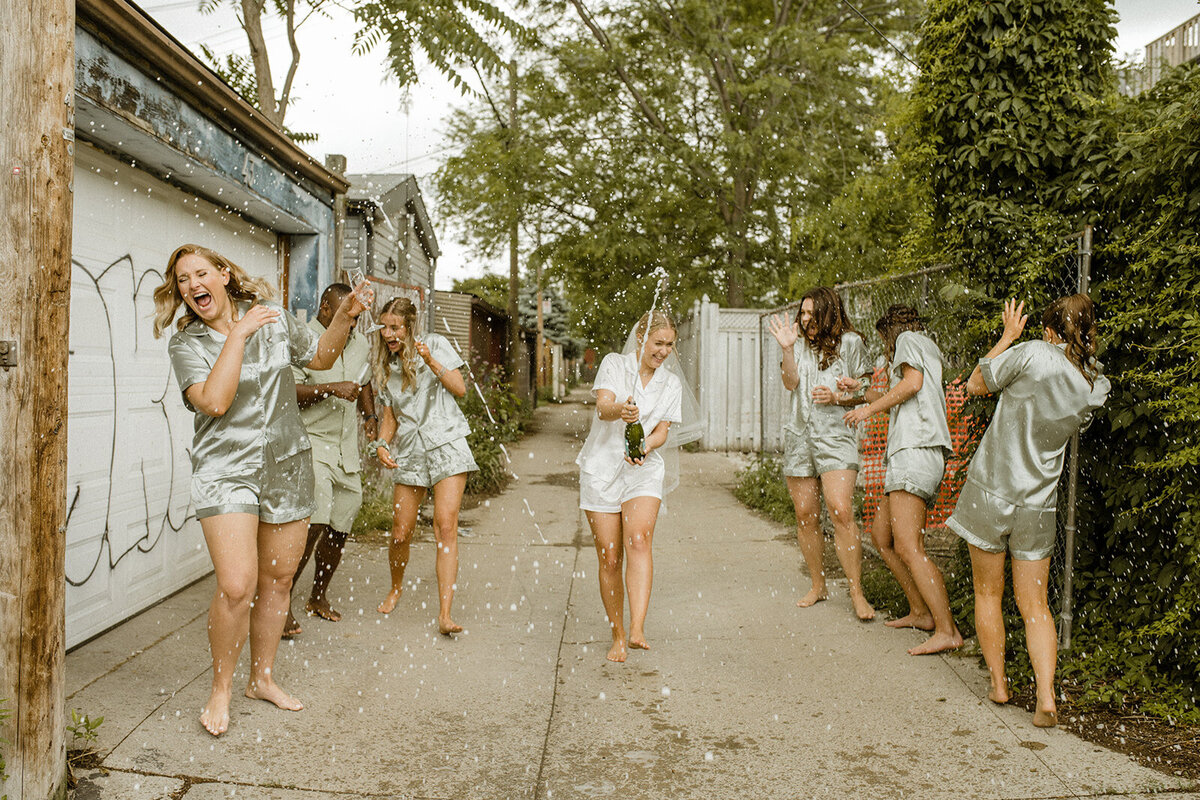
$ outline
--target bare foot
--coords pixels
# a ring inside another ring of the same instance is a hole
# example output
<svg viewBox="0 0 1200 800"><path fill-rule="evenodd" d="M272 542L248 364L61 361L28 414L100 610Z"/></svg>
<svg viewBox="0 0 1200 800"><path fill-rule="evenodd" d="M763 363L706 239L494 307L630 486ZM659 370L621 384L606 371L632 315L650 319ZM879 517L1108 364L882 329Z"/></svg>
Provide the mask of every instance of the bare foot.
<svg viewBox="0 0 1200 800"><path fill-rule="evenodd" d="M876 611L861 593L851 594L851 599L857 618L863 622L873 621Z"/></svg>
<svg viewBox="0 0 1200 800"><path fill-rule="evenodd" d="M394 609L402 593L402 589L392 589L382 603L377 608L378 612L385 614L391 613Z"/></svg>
<svg viewBox="0 0 1200 800"><path fill-rule="evenodd" d="M230 719L229 714L229 707L231 696L231 690L218 690L214 688L206 705L202 708L200 718L201 723L206 730L214 736L219 736L228 729Z"/></svg>
<svg viewBox="0 0 1200 800"><path fill-rule="evenodd" d="M962 646L963 642L961 634L956 629L952 635L936 633L920 645L910 648L907 652L911 655L921 655L932 654L955 649Z"/></svg>
<svg viewBox="0 0 1200 800"><path fill-rule="evenodd" d="M305 610L310 614L315 614L325 619L333 622L337 622L341 620L341 614L330 606L328 602L324 597L319 600L311 600L306 603Z"/></svg>
<svg viewBox="0 0 1200 800"><path fill-rule="evenodd" d="M1056 709L1046 710L1039 709L1035 711L1033 718L1033 725L1040 728L1056 727L1057 723L1057 718Z"/></svg>
<svg viewBox="0 0 1200 800"><path fill-rule="evenodd" d="M892 628L913 628L928 631L933 631L935 627L931 613L919 614L910 612L909 614L897 619L886 621L885 625Z"/></svg>
<svg viewBox="0 0 1200 800"><path fill-rule="evenodd" d="M803 608L811 607L817 603L827 599L827 594L825 590L818 591L816 588L813 588L803 597L797 602L797 606Z"/></svg>
<svg viewBox="0 0 1200 800"><path fill-rule="evenodd" d="M607 655L607 660L619 663L625 663L627 656L627 652L625 643L623 638L614 641Z"/></svg>
<svg viewBox="0 0 1200 800"><path fill-rule="evenodd" d="M990 687L987 696L990 701L996 704L1001 705L1008 703L1010 699L1010 695L1008 691L1008 684L1005 677L1000 684L993 683Z"/></svg>
<svg viewBox="0 0 1200 800"><path fill-rule="evenodd" d="M447 636L451 636L453 634L460 633L464 630L462 626L456 623L448 617L443 618L439 616L438 625L440 633Z"/></svg>
<svg viewBox="0 0 1200 800"><path fill-rule="evenodd" d="M301 626L289 610L288 618L280 638L286 639L290 639L302 632Z"/></svg>
<svg viewBox="0 0 1200 800"><path fill-rule="evenodd" d="M644 635L645 634L635 634L631 633L629 639L628 644L631 649L650 650L650 647Z"/></svg>
<svg viewBox="0 0 1200 800"><path fill-rule="evenodd" d="M271 703L284 710L299 711L304 708L302 703L282 690L279 686L272 681L253 681L245 688L245 697L252 699L260 699Z"/></svg>

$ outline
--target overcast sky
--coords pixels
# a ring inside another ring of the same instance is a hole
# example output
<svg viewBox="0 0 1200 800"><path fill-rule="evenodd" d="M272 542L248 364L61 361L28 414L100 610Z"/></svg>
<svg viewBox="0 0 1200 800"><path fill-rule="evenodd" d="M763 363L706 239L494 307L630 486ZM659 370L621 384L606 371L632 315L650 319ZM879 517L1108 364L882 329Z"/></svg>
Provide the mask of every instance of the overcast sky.
<svg viewBox="0 0 1200 800"><path fill-rule="evenodd" d="M314 18L300 28L298 37L302 55L287 121L292 130L318 132L320 139L305 148L318 159L331 152L347 155L349 172L413 172L422 183L443 253L438 265L438 288L449 288L453 278L479 274L486 268L501 272L507 269L505 258L484 264L454 242L454 233L438 221L428 177L445 151L441 123L448 109L464 102L459 93L430 68L423 71L419 83L404 94L385 78L383 50L357 57L352 52L355 25L347 13L336 8L330 18ZM246 51L245 37L230 9L203 16L197 10L200 0L141 0L142 7L193 52L200 53L200 44L206 44L219 54ZM1142 50L1145 45L1200 12L1200 0L1114 0L1119 17L1116 53L1129 55ZM271 20L265 26L274 69L280 75L286 68L286 37L282 24Z"/></svg>

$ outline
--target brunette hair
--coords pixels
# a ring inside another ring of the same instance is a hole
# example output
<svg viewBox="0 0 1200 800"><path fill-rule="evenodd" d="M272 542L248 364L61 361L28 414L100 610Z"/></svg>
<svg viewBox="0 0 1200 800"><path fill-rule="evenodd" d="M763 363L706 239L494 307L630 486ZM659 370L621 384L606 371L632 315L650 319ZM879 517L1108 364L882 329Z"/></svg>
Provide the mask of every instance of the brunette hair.
<svg viewBox="0 0 1200 800"><path fill-rule="evenodd" d="M154 336L158 339L171 324L180 306L186 308L175 325L180 331L198 318L193 310L185 304L179 290L176 269L179 260L186 255L196 255L206 259L215 269L228 272L230 277L225 289L230 298L236 300L248 300L253 303L263 299L272 299L275 291L267 281L253 277L231 260L204 246L193 244L186 244L176 249L168 259L163 283L155 289L153 295L155 307Z"/></svg>
<svg viewBox="0 0 1200 800"><path fill-rule="evenodd" d="M402 317L405 328L405 336L401 343L400 351L395 359L392 358L383 339L381 330L375 344L373 359L373 377L379 390L385 387L390 376L393 362L397 363L400 370L402 391L414 386L416 373L416 343L415 332L417 325L417 307L408 297L397 296L391 299L384 306L379 315L380 319L386 314Z"/></svg>
<svg viewBox="0 0 1200 800"><path fill-rule="evenodd" d="M1094 302L1085 294L1080 293L1055 299L1042 315L1042 326L1053 330L1066 344L1066 355L1093 388L1096 370L1093 363L1097 340Z"/></svg>
<svg viewBox="0 0 1200 800"><path fill-rule="evenodd" d="M909 306L901 304L892 304L877 321L875 327L883 341L886 357L890 364L894 356L896 340L900 334L906 331L925 331L924 322L915 309Z"/></svg>
<svg viewBox="0 0 1200 800"><path fill-rule="evenodd" d="M813 304L812 316L818 330L811 341L804 327L800 325L802 335L809 346L818 351L820 369L826 369L838 355L843 334L854 330L841 297L834 289L826 286L817 286L807 291L801 299L801 309L805 300L811 299ZM800 322L800 309L797 309L796 322Z"/></svg>

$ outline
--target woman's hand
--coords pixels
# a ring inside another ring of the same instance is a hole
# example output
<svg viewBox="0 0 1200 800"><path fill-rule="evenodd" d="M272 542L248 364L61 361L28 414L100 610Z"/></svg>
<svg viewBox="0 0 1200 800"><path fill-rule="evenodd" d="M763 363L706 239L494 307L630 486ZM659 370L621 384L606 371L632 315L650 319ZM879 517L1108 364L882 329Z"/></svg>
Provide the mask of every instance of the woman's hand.
<svg viewBox="0 0 1200 800"><path fill-rule="evenodd" d="M782 349L787 350L793 347L799 336L799 323L794 321L789 324L785 316L775 314L768 321L768 328L770 332L776 339Z"/></svg>
<svg viewBox="0 0 1200 800"><path fill-rule="evenodd" d="M620 418L627 424L631 424L637 421L640 416L640 412L631 395L621 407Z"/></svg>
<svg viewBox="0 0 1200 800"><path fill-rule="evenodd" d="M386 447L381 446L376 449L376 455L380 463L385 467L389 469L395 469L399 466Z"/></svg>
<svg viewBox="0 0 1200 800"><path fill-rule="evenodd" d="M421 341L417 341L415 344L415 348L418 354L423 360L427 366L431 366L432 357L431 352L427 344Z"/></svg>
<svg viewBox="0 0 1200 800"><path fill-rule="evenodd" d="M354 287L353 291L343 299L337 310L344 313L351 319L356 318L374 302L374 291L369 281L364 279L358 286Z"/></svg>
<svg viewBox="0 0 1200 800"><path fill-rule="evenodd" d="M842 376L837 379L836 385L839 392L845 393L851 395L855 395L865 388L862 380L846 376Z"/></svg>
<svg viewBox="0 0 1200 800"><path fill-rule="evenodd" d="M644 464L646 459L655 448L653 444L646 439L643 439L642 447L643 451L643 455L642 458L632 459L626 451L624 458L625 462L634 466L640 466Z"/></svg>
<svg viewBox="0 0 1200 800"><path fill-rule="evenodd" d="M1024 305L1023 301L1018 304L1015 298L1006 301L1002 314L1004 329L1001 337L1011 342L1017 341L1022 334L1028 320L1028 315L1023 314Z"/></svg>
<svg viewBox="0 0 1200 800"><path fill-rule="evenodd" d="M281 312L256 303L246 313L232 328L229 335L245 341L255 332L264 326L278 321Z"/></svg>
<svg viewBox="0 0 1200 800"><path fill-rule="evenodd" d="M873 414L869 405L860 405L849 411L843 417L843 422L849 427L853 428L865 421Z"/></svg>
<svg viewBox="0 0 1200 800"><path fill-rule="evenodd" d="M818 385L811 391L811 396L814 403L820 405L830 405L835 403L838 399L834 392L828 387L822 385Z"/></svg>

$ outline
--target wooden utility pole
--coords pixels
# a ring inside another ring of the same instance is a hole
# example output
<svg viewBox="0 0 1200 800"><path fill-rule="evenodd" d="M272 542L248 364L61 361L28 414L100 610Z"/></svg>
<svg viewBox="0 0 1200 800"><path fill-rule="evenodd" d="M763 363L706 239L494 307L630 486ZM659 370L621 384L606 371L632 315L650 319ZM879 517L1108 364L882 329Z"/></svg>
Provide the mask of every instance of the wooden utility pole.
<svg viewBox="0 0 1200 800"><path fill-rule="evenodd" d="M518 298L520 282L519 257L520 188L518 184L518 172L514 163L518 135L517 92L517 64L513 59L509 64L509 132L507 146L509 153L509 172L513 184L511 188L514 204L512 208L509 229L510 268L507 312L509 319L509 336L508 363L511 381L517 388L520 395L529 397L528 354L522 355ZM536 397L536 388L532 393Z"/></svg>
<svg viewBox="0 0 1200 800"><path fill-rule="evenodd" d="M334 263L332 275L332 281L343 281L343 254L345 238L345 223L347 207L347 196L344 192L334 196ZM345 177L348 165L347 158L340 154L327 154L325 160L325 167L340 176Z"/></svg>
<svg viewBox="0 0 1200 800"><path fill-rule="evenodd" d="M542 267L540 258L538 258L536 272L536 290L535 299L537 316L536 361L536 372L535 391L541 387L543 381L545 368L544 359L544 326L542 280Z"/></svg>
<svg viewBox="0 0 1200 800"><path fill-rule="evenodd" d="M73 159L74 155L74 0L5 0L0 3L0 423L0 701L8 715L0 724L0 748L6 777L0 781L0 795L15 800L39 800L66 797L64 666L64 556L66 495L68 323L70 300Z"/></svg>

